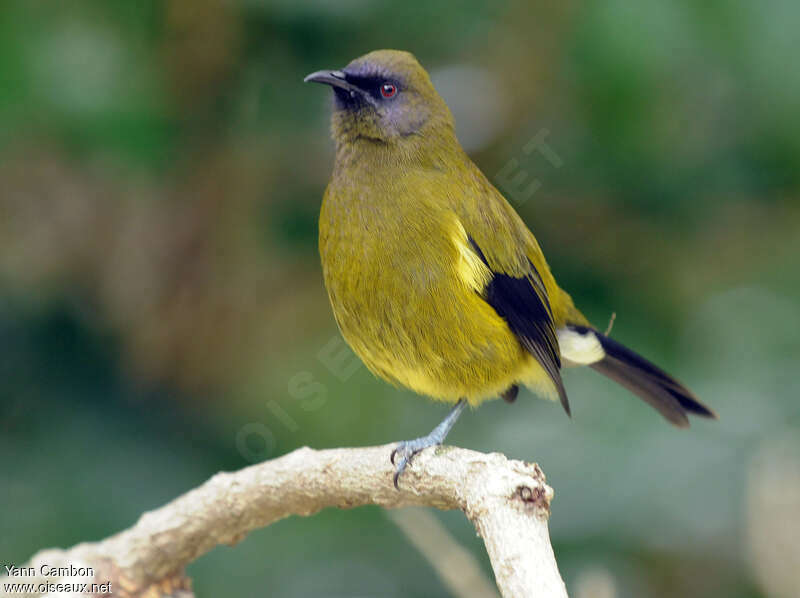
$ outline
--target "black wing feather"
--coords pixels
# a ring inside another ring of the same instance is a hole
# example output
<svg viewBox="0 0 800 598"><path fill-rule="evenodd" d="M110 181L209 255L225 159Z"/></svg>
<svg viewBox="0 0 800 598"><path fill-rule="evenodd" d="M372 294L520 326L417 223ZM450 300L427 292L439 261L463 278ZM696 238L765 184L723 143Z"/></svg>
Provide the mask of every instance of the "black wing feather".
<svg viewBox="0 0 800 598"><path fill-rule="evenodd" d="M530 352L543 367L555 385L562 405L567 413L572 414L560 374L561 363L558 342L555 332L551 308L541 277L533 264L529 260L530 270L525 277L517 277L492 271L492 277L484 291L484 298L506 322L525 349ZM471 236L469 241L475 251L487 267L491 268L482 251Z"/></svg>

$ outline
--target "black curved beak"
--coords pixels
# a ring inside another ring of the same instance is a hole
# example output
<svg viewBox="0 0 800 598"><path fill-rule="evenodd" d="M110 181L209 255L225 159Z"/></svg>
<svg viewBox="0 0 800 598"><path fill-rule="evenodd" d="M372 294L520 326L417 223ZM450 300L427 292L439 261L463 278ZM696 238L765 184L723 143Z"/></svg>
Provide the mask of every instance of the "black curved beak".
<svg viewBox="0 0 800 598"><path fill-rule="evenodd" d="M325 84L330 86L348 91L352 93L362 93L362 90L356 86L346 81L346 75L342 71L336 70L321 70L310 74L304 78L304 82L315 82Z"/></svg>

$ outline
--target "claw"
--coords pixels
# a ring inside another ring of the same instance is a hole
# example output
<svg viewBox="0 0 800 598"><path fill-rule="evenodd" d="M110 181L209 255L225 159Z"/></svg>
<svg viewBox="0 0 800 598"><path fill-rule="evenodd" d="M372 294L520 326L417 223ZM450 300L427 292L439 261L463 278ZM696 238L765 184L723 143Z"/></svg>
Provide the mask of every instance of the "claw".
<svg viewBox="0 0 800 598"><path fill-rule="evenodd" d="M399 490L399 479L402 474L413 457L421 449L407 453L408 449L407 443L402 443L392 452L392 463L395 464L395 458L401 450L404 452L397 461L395 474L394 474L393 479L394 485L397 490Z"/></svg>
<svg viewBox="0 0 800 598"><path fill-rule="evenodd" d="M429 446L434 446L440 444L437 442L432 442L427 438L423 438L412 441L406 441L399 443L397 447L393 450L390 458L393 465L397 465L393 480L395 488L399 490L399 478L416 455Z"/></svg>

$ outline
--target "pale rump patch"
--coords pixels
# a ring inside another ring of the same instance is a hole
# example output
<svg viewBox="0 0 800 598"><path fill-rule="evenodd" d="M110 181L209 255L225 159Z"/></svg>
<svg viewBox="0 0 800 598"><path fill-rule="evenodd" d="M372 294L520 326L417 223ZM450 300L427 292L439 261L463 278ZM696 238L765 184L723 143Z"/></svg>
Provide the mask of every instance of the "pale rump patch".
<svg viewBox="0 0 800 598"><path fill-rule="evenodd" d="M557 336L562 359L569 365L588 365L602 360L605 356L605 352L599 340L593 331L588 331L583 333L567 328L561 328L556 331Z"/></svg>

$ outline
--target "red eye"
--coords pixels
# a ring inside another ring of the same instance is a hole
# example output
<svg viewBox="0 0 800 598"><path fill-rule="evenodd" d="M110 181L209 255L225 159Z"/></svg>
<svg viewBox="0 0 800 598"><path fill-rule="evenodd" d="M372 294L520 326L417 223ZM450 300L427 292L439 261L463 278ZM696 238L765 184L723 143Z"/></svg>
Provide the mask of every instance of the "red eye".
<svg viewBox="0 0 800 598"><path fill-rule="evenodd" d="M385 98L390 98L394 96L397 92L397 88L394 84L388 83L383 83L380 88L381 95Z"/></svg>

